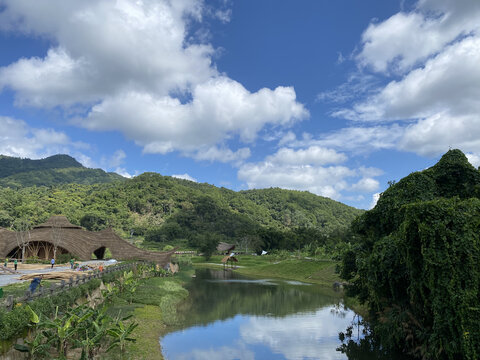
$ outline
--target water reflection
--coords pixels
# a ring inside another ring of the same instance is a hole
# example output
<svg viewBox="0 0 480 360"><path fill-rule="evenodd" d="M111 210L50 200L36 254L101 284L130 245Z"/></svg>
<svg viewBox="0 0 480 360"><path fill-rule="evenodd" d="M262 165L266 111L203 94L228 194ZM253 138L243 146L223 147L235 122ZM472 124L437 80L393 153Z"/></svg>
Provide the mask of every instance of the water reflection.
<svg viewBox="0 0 480 360"><path fill-rule="evenodd" d="M181 305L182 325L178 330L168 334L161 339L162 348L166 359L323 359L347 359L346 355L335 350L339 346L338 333L345 330L351 323L354 316L353 312L344 308L338 295L328 289L323 290L315 286L306 286L301 283L272 280L250 280L239 277L235 273L209 270L197 271L196 277L189 288L190 298Z"/></svg>

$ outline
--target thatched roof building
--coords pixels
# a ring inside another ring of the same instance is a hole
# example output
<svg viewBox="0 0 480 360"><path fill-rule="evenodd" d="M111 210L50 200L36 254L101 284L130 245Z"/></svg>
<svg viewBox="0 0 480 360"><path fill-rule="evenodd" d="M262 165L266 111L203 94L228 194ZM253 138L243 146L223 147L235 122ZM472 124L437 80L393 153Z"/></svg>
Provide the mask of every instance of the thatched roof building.
<svg viewBox="0 0 480 360"><path fill-rule="evenodd" d="M120 260L127 260L134 259L152 261L164 265L169 263L174 250L163 252L148 251L138 248L116 235L111 228L96 232L88 231L79 226L70 223L65 216L53 216L46 222L36 226L31 230L23 234L23 241L19 233L2 228L0 228L0 258L11 257L21 258L22 243L25 244L26 257L36 257L42 259L51 259L55 254L64 253L69 253L79 260L90 260L93 254L99 259L103 259L107 248L111 253L113 258Z"/></svg>
<svg viewBox="0 0 480 360"><path fill-rule="evenodd" d="M224 242L220 242L217 246L217 251L224 254L228 253L235 249L235 245L233 244L229 244Z"/></svg>

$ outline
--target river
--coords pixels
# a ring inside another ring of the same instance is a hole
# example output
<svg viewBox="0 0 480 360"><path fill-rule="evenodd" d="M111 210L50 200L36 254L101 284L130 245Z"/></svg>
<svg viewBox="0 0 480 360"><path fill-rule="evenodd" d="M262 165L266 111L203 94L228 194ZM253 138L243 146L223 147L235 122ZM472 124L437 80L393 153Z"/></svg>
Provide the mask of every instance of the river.
<svg viewBox="0 0 480 360"><path fill-rule="evenodd" d="M341 294L318 286L304 283L274 279L248 279L230 271L203 269L197 269L196 276L188 287L190 294L187 300L178 307L179 325L160 339L163 354L167 360L194 359L198 360L257 359L323 359L327 360L348 359L346 355L336 349L341 345L339 334L358 321L358 316L351 310L344 306ZM354 336L361 337L361 327L354 327Z"/></svg>

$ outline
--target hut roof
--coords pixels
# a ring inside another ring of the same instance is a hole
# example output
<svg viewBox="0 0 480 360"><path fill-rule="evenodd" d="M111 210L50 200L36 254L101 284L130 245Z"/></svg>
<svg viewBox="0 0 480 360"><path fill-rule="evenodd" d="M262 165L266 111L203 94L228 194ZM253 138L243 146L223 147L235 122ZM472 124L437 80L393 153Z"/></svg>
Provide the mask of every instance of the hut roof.
<svg viewBox="0 0 480 360"><path fill-rule="evenodd" d="M81 229L83 228L77 225L71 224L65 216L52 216L52 217L45 222L45 223L35 226L34 229L45 228L66 228Z"/></svg>
<svg viewBox="0 0 480 360"><path fill-rule="evenodd" d="M217 246L217 251L222 252L227 252L232 250L235 249L235 245L233 244L229 244L224 242L220 242Z"/></svg>

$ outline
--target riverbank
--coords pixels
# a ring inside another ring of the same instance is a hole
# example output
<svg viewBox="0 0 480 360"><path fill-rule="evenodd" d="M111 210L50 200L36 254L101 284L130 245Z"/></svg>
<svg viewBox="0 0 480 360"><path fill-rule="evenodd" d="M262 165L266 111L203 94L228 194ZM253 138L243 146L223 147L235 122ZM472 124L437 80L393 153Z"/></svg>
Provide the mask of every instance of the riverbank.
<svg viewBox="0 0 480 360"><path fill-rule="evenodd" d="M192 277L194 270L190 268L181 269L181 272L172 277L157 277L144 279L135 292L133 302L130 304L127 298L121 296L114 300L107 312L113 315L120 315L121 317L132 316L131 320L138 323L137 328L132 332L131 337L137 341L128 343L124 355L117 350L104 354L103 359L112 360L121 358L128 359L157 360L163 358L159 342L159 337L163 335L169 326L174 326L178 324L176 305L188 296L188 292L184 287Z"/></svg>
<svg viewBox="0 0 480 360"><path fill-rule="evenodd" d="M192 279L193 269L184 268L181 273L174 276L164 277L165 276L144 277L146 269L134 270L134 276L138 282L133 289L128 280L132 278L126 273L118 274L124 278L115 279L115 285L108 284L104 285L97 279L80 286L90 288L84 291L73 287L76 296L71 299L72 307L68 308L64 306L58 311L64 321L64 312L89 311L88 307L83 310L79 310L85 302L85 295L88 300L86 305L95 306L103 302L106 307L106 315L116 323L120 320L126 327L133 323L139 324L128 337L136 339L135 343L127 341L124 351L116 348L109 352L105 352L109 342L104 342L105 346L100 345L97 351L102 359L161 359L162 355L158 340L167 327L177 323L176 312L177 303L188 297L188 291L183 288L186 282ZM18 305L13 311L0 313L0 325L2 335L13 326L20 329L24 322L28 323L30 316L28 312L20 311L25 307ZM58 302L58 297L48 297L29 303L38 316L42 313L44 321L46 314L55 313L55 309L46 308L44 303ZM19 359L23 358L22 354L11 349L15 340L14 336L11 340L3 341L0 359L13 356ZM5 289L7 293L13 295L22 293L25 289L26 283L8 285ZM76 358L80 349L76 348L79 344L72 346L73 342L69 347L67 357ZM101 284L100 289L95 290L99 301L90 301L93 297L93 288L89 285L95 281ZM19 311L26 318L12 323ZM52 355L57 353L52 342ZM38 340L43 343L45 339L40 336ZM22 335L10 331L12 336L18 335ZM119 286L124 289L118 293ZM47 287L52 284L44 283ZM24 343L19 338L20 344ZM97 306L97 312L101 308Z"/></svg>
<svg viewBox="0 0 480 360"><path fill-rule="evenodd" d="M240 274L251 277L268 277L285 279L310 283L325 286L332 287L335 282L342 282L335 270L338 263L334 261L325 259L324 260L304 259L291 258L285 259L278 259L268 256L237 255L238 262L232 270ZM222 256L214 256L207 261L200 257L193 258L193 264L197 267L207 267L218 268L223 265L221 262Z"/></svg>
<svg viewBox="0 0 480 360"><path fill-rule="evenodd" d="M291 280L320 285L333 291L333 283L342 283L342 280L336 272L338 262L326 259L321 260L292 258L282 259L278 259L268 256L240 255L235 257L239 259L234 268L227 267L228 269L237 273L254 278L273 278ZM224 268L221 262L222 256L213 256L207 261L202 257L193 257L192 261L195 267L206 267L216 269ZM345 297L344 302L346 306L352 309L363 317L367 317L368 312L366 306L360 304L358 300L354 298Z"/></svg>

